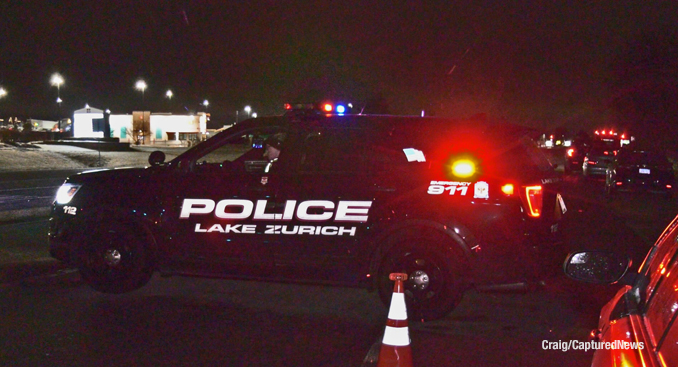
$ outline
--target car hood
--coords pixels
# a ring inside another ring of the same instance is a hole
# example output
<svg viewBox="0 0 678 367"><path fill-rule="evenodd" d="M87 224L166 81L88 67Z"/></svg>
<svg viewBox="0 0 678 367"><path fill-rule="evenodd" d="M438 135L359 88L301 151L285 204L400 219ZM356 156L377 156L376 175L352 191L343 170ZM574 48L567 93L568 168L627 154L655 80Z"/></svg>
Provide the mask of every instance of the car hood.
<svg viewBox="0 0 678 367"><path fill-rule="evenodd" d="M70 183L89 183L98 181L119 180L123 180L147 177L158 171L158 167L130 168L126 167L124 168L102 169L84 171L82 172L68 177L67 181Z"/></svg>

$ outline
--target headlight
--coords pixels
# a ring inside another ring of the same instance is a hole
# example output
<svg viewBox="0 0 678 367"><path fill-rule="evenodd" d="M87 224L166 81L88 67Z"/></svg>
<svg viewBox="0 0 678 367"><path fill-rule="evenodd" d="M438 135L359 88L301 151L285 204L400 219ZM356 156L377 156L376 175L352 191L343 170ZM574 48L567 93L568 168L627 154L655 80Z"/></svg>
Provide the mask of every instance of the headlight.
<svg viewBox="0 0 678 367"><path fill-rule="evenodd" d="M58 190L56 196L56 204L66 204L70 201L82 185L67 184L63 184Z"/></svg>

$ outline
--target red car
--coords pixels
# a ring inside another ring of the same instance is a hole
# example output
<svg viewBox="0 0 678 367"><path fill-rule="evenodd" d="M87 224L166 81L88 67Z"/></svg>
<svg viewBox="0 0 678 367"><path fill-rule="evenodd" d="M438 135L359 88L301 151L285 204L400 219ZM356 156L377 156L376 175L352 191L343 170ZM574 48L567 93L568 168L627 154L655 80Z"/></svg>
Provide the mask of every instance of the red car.
<svg viewBox="0 0 678 367"><path fill-rule="evenodd" d="M598 283L613 283L618 281L624 285L610 301L601 310L598 328L592 331L588 347L595 350L592 366L678 366L678 238L678 216L664 231L647 255L637 273L628 272L630 264L628 257L604 251L593 251L573 253L567 259L564 266L565 274L577 280Z"/></svg>

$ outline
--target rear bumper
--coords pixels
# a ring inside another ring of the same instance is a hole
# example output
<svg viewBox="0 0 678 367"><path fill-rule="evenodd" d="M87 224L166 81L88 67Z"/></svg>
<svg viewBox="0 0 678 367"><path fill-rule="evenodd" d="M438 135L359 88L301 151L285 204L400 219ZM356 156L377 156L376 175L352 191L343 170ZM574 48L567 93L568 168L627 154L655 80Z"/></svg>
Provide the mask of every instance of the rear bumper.
<svg viewBox="0 0 678 367"><path fill-rule="evenodd" d="M674 185L674 180L665 179L630 177L625 177L621 178L617 177L614 183L615 189L619 191L640 192L668 193L672 193ZM668 184L671 187L667 187Z"/></svg>
<svg viewBox="0 0 678 367"><path fill-rule="evenodd" d="M606 167L592 166L584 166L583 171L584 175L591 176L605 176L606 174L607 169Z"/></svg>

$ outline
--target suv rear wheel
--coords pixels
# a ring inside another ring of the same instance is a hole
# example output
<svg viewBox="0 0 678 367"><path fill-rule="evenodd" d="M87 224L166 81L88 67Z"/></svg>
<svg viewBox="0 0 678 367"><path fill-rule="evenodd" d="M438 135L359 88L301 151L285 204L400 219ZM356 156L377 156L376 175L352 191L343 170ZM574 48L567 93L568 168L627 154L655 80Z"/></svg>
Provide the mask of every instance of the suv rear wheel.
<svg viewBox="0 0 678 367"><path fill-rule="evenodd" d="M445 239L442 234L421 236L416 237L408 236L399 238L384 258L379 269L378 278L378 287L380 296L385 305L389 306L392 298L394 283L389 278L389 273L406 273L408 277L404 284L404 290L408 314L408 318L417 321L428 321L443 318L453 310L460 302L466 287L462 276L463 258L454 252L444 248L441 244L450 243L449 239Z"/></svg>

